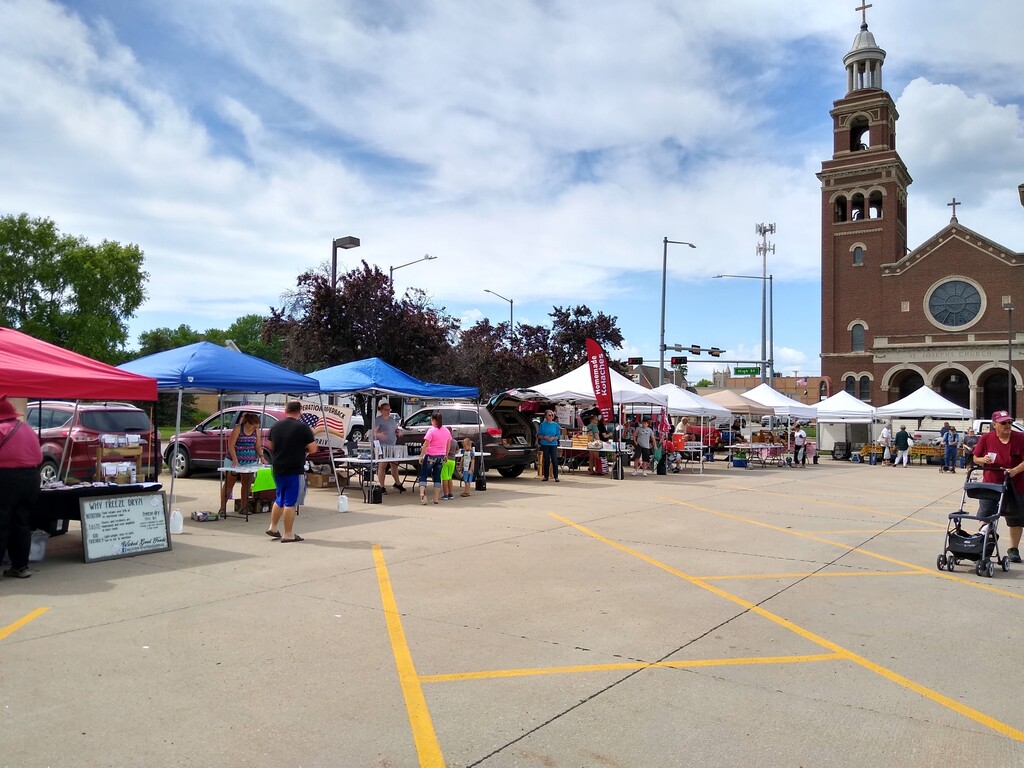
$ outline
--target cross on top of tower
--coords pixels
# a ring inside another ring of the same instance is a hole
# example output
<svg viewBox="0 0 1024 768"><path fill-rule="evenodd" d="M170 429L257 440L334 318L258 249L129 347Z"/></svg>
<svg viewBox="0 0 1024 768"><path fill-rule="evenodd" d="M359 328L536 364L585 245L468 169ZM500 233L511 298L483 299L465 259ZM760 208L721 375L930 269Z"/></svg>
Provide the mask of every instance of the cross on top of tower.
<svg viewBox="0 0 1024 768"><path fill-rule="evenodd" d="M946 204L952 208L952 214L951 221L956 223L957 219L956 214L956 209L957 205L963 205L962 201L957 201L954 195L952 202Z"/></svg>
<svg viewBox="0 0 1024 768"><path fill-rule="evenodd" d="M866 14L866 9L873 7L873 5L862 1L862 5L854 9L861 12L862 12L862 25L865 29L867 27Z"/></svg>

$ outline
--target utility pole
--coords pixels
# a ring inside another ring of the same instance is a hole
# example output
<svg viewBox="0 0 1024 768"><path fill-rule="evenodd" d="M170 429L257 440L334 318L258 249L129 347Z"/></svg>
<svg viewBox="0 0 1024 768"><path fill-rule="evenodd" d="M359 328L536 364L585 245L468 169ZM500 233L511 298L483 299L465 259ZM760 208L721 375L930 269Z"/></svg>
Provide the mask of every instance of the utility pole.
<svg viewBox="0 0 1024 768"><path fill-rule="evenodd" d="M768 277L766 259L768 252L775 253L775 245L767 242L767 235L776 233L776 227L775 223L768 224L760 223L755 225L755 232L763 241L756 246L756 253L762 257L762 311L761 334L761 356L766 362L761 371L761 382L773 387L774 375L774 340L772 337L772 346L771 355L768 354L767 333L767 305Z"/></svg>

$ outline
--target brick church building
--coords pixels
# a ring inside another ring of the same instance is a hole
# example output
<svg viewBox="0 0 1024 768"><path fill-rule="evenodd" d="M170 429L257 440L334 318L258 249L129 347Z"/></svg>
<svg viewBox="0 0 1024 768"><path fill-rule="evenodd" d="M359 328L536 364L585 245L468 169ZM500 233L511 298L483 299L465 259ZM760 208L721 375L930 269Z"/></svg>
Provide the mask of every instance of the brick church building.
<svg viewBox="0 0 1024 768"><path fill-rule="evenodd" d="M882 73L886 52L878 47L865 19L845 60L847 93L832 106L834 151L817 175L822 189L822 306L821 311L822 395L844 390L876 406L886 405L925 385L981 416L1008 406L1008 355L1012 349L1014 416L1024 413L1023 399L1024 335L1013 327L1024 327L1024 256L960 224L953 199L950 223L911 251L907 243L908 191L912 179L896 148L898 114L892 96L883 88Z"/></svg>

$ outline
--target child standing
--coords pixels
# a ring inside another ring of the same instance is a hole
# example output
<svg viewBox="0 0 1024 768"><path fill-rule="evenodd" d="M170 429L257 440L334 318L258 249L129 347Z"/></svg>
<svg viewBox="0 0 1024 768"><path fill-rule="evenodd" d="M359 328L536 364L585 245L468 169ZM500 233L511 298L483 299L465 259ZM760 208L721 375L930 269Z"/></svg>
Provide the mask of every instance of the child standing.
<svg viewBox="0 0 1024 768"><path fill-rule="evenodd" d="M468 497L471 495L470 490L473 486L475 466L475 458L473 454L473 444L471 439L467 437L463 440L462 471L462 497Z"/></svg>
<svg viewBox="0 0 1024 768"><path fill-rule="evenodd" d="M442 500L451 500L454 498L453 489L453 478L456 465L455 456L458 444L453 438L449 442L445 459L441 469L441 480Z"/></svg>

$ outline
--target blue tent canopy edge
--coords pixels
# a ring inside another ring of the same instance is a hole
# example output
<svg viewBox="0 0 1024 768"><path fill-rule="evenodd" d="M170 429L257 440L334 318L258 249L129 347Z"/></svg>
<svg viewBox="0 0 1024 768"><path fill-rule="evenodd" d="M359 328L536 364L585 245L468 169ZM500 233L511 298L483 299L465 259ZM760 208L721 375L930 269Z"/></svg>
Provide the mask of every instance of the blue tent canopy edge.
<svg viewBox="0 0 1024 768"><path fill-rule="evenodd" d="M478 399L478 389L474 387L428 383L414 377L392 366L379 358L374 357L355 361L312 372L307 375L317 381L321 391L341 394L363 392L401 396L441 399Z"/></svg>

